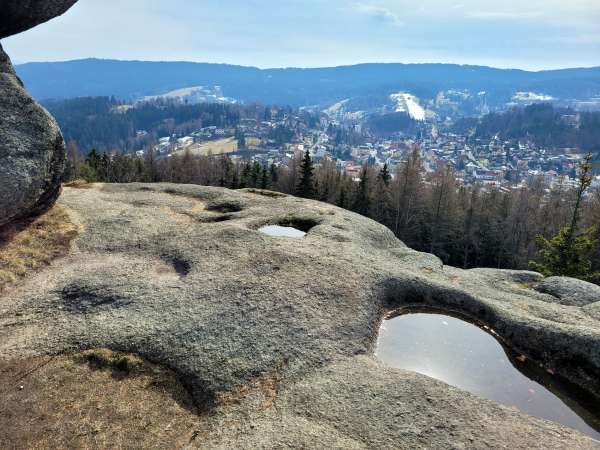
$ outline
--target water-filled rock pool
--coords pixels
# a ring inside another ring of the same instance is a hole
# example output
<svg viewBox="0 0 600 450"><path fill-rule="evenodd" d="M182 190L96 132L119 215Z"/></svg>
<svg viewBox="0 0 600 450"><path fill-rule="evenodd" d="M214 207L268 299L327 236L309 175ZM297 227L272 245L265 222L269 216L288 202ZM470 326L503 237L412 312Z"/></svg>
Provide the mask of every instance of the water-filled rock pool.
<svg viewBox="0 0 600 450"><path fill-rule="evenodd" d="M284 237L299 238L303 237L307 234L300 230L293 227L277 225L267 225L269 226L260 227L258 231L266 235L274 237Z"/></svg>
<svg viewBox="0 0 600 450"><path fill-rule="evenodd" d="M583 405L581 399L575 400L571 394L565 390L565 384L552 375L529 362L522 356L513 354L494 337L491 330L486 330L463 320L443 314L418 312L406 314L384 321L378 342L376 355L387 365L420 373L473 393L509 406L513 406L530 415L558 422L600 440L600 405Z"/></svg>

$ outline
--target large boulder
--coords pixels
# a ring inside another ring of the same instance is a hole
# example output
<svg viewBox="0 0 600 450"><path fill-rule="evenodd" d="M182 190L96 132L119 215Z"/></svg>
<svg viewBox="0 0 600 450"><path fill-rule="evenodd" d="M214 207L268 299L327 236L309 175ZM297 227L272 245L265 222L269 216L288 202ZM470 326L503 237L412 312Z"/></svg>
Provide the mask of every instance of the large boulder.
<svg viewBox="0 0 600 450"><path fill-rule="evenodd" d="M3 13L0 16L0 39L25 31L62 14L77 2L77 0L3 0L1 8Z"/></svg>
<svg viewBox="0 0 600 450"><path fill-rule="evenodd" d="M49 208L59 196L61 179L65 163L65 149L62 135L56 122L49 113L30 97L15 73L9 58L0 45L0 227L12 221L40 213Z"/></svg>
<svg viewBox="0 0 600 450"><path fill-rule="evenodd" d="M60 183L65 163L65 151L63 138L57 124L50 114L39 105L28 95L22 83L16 75L9 58L0 45L0 227L10 222L41 213L53 205L60 193ZM19 33L51 19L66 12L78 0L4 0L1 7L0 24L0 39Z"/></svg>

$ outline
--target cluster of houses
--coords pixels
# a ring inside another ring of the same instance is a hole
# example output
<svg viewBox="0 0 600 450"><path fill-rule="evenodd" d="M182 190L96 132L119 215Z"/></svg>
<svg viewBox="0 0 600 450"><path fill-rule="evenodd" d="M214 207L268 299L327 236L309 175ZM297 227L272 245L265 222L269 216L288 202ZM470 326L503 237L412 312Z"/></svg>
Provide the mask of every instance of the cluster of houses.
<svg viewBox="0 0 600 450"><path fill-rule="evenodd" d="M476 184L483 186L504 188L517 187L529 182L534 178L544 177L550 186L559 183L567 186L576 184L577 167L583 155L574 149L550 150L539 147L529 142L505 141L495 138L486 140L469 138L463 135L441 132L436 129L426 136L419 138L400 136L396 139L372 139L359 145L337 142L327 132L332 122L322 118L312 128L301 118L292 114L287 114L277 120L259 120L244 117L235 128L204 127L185 136L160 137L154 149L158 154L167 156L192 145L218 139L231 138L242 139L253 144L241 146L229 157L250 159L264 165L289 165L307 150L318 164L324 157L333 160L339 169L355 180L359 181L362 168L366 164L380 167L387 164L393 177L397 168L416 147L420 149L424 172L432 173L444 166L452 166L456 172L457 178L467 185ZM279 126L292 131L289 142L279 142L272 134ZM594 179L595 184L600 183L600 179ZM353 132L361 132L354 127Z"/></svg>

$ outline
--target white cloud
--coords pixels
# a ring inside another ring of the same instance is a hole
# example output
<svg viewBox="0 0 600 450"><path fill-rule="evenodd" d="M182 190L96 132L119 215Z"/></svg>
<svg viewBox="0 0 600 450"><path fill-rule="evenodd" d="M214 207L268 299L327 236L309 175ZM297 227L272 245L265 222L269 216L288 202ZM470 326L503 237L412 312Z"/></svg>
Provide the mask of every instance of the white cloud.
<svg viewBox="0 0 600 450"><path fill-rule="evenodd" d="M376 20L387 23L397 27L401 27L404 26L404 23L400 17L400 16L393 12L389 9L381 6L369 4L356 4L356 10L361 13L366 15Z"/></svg>
<svg viewBox="0 0 600 450"><path fill-rule="evenodd" d="M529 0L525 2L521 0L505 0L501 2L489 0L456 0L452 3L445 0L420 0L417 5L413 0L378 0L376 4L374 0L368 4L389 12L397 16L401 13L404 20L408 23L412 17L422 20L434 19L441 20L455 20L508 21L514 20L520 22L530 21L534 23L542 23L556 25L583 26L600 28L600 1L596 0Z"/></svg>
<svg viewBox="0 0 600 450"><path fill-rule="evenodd" d="M16 61L57 60L91 57L156 60L184 60L232 63L265 67L274 66L326 66L364 62L449 62L491 65L505 67L540 68L599 65L600 0L470 0L372 0L284 0L275 6L271 0L228 0L225 8L221 0L81 0L65 15L25 33L3 40L2 45Z"/></svg>

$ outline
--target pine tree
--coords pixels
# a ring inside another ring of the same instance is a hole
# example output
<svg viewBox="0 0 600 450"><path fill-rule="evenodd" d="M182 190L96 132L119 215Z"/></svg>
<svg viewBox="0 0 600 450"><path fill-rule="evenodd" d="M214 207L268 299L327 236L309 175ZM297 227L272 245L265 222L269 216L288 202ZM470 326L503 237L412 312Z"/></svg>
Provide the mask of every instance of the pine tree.
<svg viewBox="0 0 600 450"><path fill-rule="evenodd" d="M592 237L595 232L595 226L578 234L577 229L581 205L586 190L591 186L592 180L591 171L592 167L591 163L592 157L591 152L580 165L578 178L579 182L575 204L570 224L563 227L558 234L549 240L539 234L536 239L540 248L537 256L542 260L529 262L533 268L546 276L566 276L586 280L590 280L600 275L591 273L592 263L590 255L597 243Z"/></svg>
<svg viewBox="0 0 600 450"><path fill-rule="evenodd" d="M111 159L107 153L103 153L100 159L99 165L97 171L98 181L105 182L113 182L112 175L112 163Z"/></svg>
<svg viewBox="0 0 600 450"><path fill-rule="evenodd" d="M531 261L531 267L546 276L564 276L586 280L592 280L599 277L599 273L592 273L592 263L589 256L597 243L591 237L595 230L593 228L585 231L577 235L572 235L570 227L567 225L561 229L557 235L549 240L540 235L537 239L540 249L537 256L542 260L541 262Z"/></svg>
<svg viewBox="0 0 600 450"><path fill-rule="evenodd" d="M231 177L230 186L231 189L238 189L240 186L240 182L237 168L233 168Z"/></svg>
<svg viewBox="0 0 600 450"><path fill-rule="evenodd" d="M250 187L251 179L251 166L249 162L246 162L243 167L241 174L241 176L239 182L239 188L243 189L244 188Z"/></svg>
<svg viewBox="0 0 600 450"><path fill-rule="evenodd" d="M391 175L387 164L386 162L380 171L378 178L386 185L384 186L389 186L390 181L391 179Z"/></svg>
<svg viewBox="0 0 600 450"><path fill-rule="evenodd" d="M270 185L269 174L269 170L268 172L267 167L266 165L262 167L262 172L261 177L260 188L264 190L269 189Z"/></svg>
<svg viewBox="0 0 600 450"><path fill-rule="evenodd" d="M372 214L372 218L389 227L391 226L391 190L389 184L388 185L390 179L383 175L383 169L378 175L375 187L374 200L374 204ZM384 181L388 178L388 184Z"/></svg>
<svg viewBox="0 0 600 450"><path fill-rule="evenodd" d="M277 168L273 162L270 167L270 177L272 184L276 184L278 182L279 178L279 174Z"/></svg>
<svg viewBox="0 0 600 450"><path fill-rule="evenodd" d="M97 170L99 166L101 157L100 155L94 147L89 153L86 158L86 162L93 170Z"/></svg>
<svg viewBox="0 0 600 450"><path fill-rule="evenodd" d="M226 187L230 181L232 177L232 163L230 159L226 154L220 158L220 168L219 187Z"/></svg>
<svg viewBox="0 0 600 450"><path fill-rule="evenodd" d="M369 184L368 169L366 165L362 169L361 174L360 181L357 186L356 192L354 198L353 205L352 209L356 212L363 215L368 216L371 208L371 201L369 193Z"/></svg>
<svg viewBox="0 0 600 450"><path fill-rule="evenodd" d="M307 149L302 160L300 167L300 179L297 186L295 195L299 197L313 199L315 194L314 189L314 169L312 160L310 156L309 150Z"/></svg>
<svg viewBox="0 0 600 450"><path fill-rule="evenodd" d="M342 185L339 194L336 204L336 206L340 207L341 208L346 208L347 205L346 192L345 186Z"/></svg>
<svg viewBox="0 0 600 450"><path fill-rule="evenodd" d="M81 167L80 174L82 178L89 182L95 182L99 181L98 176L98 171L100 164L100 156L96 149L92 149L87 156L85 160L85 164Z"/></svg>
<svg viewBox="0 0 600 450"><path fill-rule="evenodd" d="M262 169L260 165L256 160L252 165L252 167L250 177L250 185L249 187L255 188L259 186L259 182L261 175Z"/></svg>

